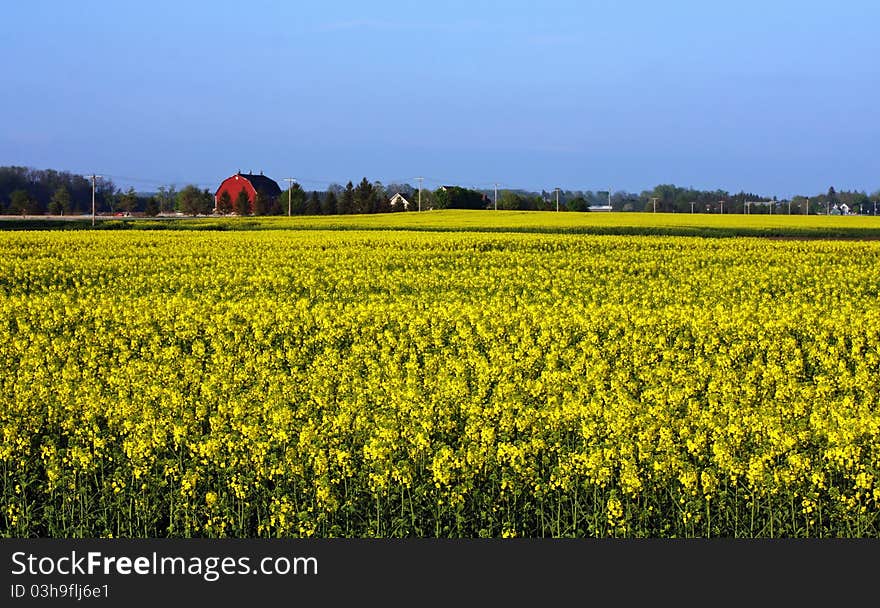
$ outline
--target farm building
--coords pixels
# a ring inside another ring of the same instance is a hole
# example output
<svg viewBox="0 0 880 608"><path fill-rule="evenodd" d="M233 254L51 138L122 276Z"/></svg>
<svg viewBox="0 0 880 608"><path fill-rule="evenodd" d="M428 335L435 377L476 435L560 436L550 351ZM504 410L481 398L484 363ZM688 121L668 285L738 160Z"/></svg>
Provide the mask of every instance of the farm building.
<svg viewBox="0 0 880 608"><path fill-rule="evenodd" d="M243 188L247 192L249 204L253 207L257 191L265 198L267 205L274 203L283 192L277 182L262 174L262 170L259 175L251 173L244 174L240 171L222 181L215 194L214 201L216 206L223 192L227 192L231 200L235 200Z"/></svg>
<svg viewBox="0 0 880 608"><path fill-rule="evenodd" d="M398 192L390 199L389 203L392 209L398 209L397 205L400 204L404 210L408 210L410 204L408 200L402 195Z"/></svg>

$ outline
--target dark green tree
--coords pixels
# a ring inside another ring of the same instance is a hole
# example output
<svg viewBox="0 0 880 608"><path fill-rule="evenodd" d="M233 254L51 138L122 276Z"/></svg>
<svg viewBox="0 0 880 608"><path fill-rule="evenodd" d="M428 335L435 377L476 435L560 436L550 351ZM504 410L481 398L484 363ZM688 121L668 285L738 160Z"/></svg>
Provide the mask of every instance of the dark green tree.
<svg viewBox="0 0 880 608"><path fill-rule="evenodd" d="M615 211L633 211L640 207L639 198L637 195L622 191L613 192L612 199L612 209ZM695 205L695 212L700 212L700 205L699 204Z"/></svg>
<svg viewBox="0 0 880 608"><path fill-rule="evenodd" d="M391 211L388 193L380 181L373 182L372 205L372 211L378 213L386 213Z"/></svg>
<svg viewBox="0 0 880 608"><path fill-rule="evenodd" d="M185 214L195 216L204 211L204 203L203 192L193 185L186 185L177 195L177 205L181 212Z"/></svg>
<svg viewBox="0 0 880 608"><path fill-rule="evenodd" d="M374 189L372 185L365 176L354 190L354 196L353 213L360 214L374 213L375 209Z"/></svg>
<svg viewBox="0 0 880 608"><path fill-rule="evenodd" d="M824 211L827 215L832 213L837 214L840 212L835 208L841 203L841 195L838 194L833 186L828 188L828 190L824 197Z"/></svg>
<svg viewBox="0 0 880 608"><path fill-rule="evenodd" d="M259 216L267 215L269 208L269 202L266 198L264 194L259 191L257 191L254 198L253 205L253 214Z"/></svg>
<svg viewBox="0 0 880 608"><path fill-rule="evenodd" d="M445 209L449 207L449 196L446 188L441 186L434 191L432 195L432 204L430 208L435 209Z"/></svg>
<svg viewBox="0 0 880 608"><path fill-rule="evenodd" d="M434 209L434 193L429 189L423 189L420 193L417 189L414 193L411 202L410 210L414 211Z"/></svg>
<svg viewBox="0 0 880 608"><path fill-rule="evenodd" d="M861 214L868 213L872 208L870 199L866 192L854 192L851 198L850 206L854 212Z"/></svg>
<svg viewBox="0 0 880 608"><path fill-rule="evenodd" d="M17 213L23 215L25 215L31 212L32 204L32 200L26 190L22 189L19 189L12 192L10 196L10 202L9 209L10 213Z"/></svg>
<svg viewBox="0 0 880 608"><path fill-rule="evenodd" d="M508 190L500 191L499 197L498 208L504 210L518 210L522 209L523 203L522 198L515 192Z"/></svg>
<svg viewBox="0 0 880 608"><path fill-rule="evenodd" d="M145 215L150 217L154 217L159 214L160 202L157 196L151 196L146 199L145 206Z"/></svg>
<svg viewBox="0 0 880 608"><path fill-rule="evenodd" d="M301 215L305 212L306 194L299 183L293 182L287 192L283 193L282 198L283 215L287 215L288 211L292 215Z"/></svg>
<svg viewBox="0 0 880 608"><path fill-rule="evenodd" d="M354 209L355 204L354 199L354 188L352 182L349 180L339 199L338 208L338 214L350 214L355 212Z"/></svg>
<svg viewBox="0 0 880 608"><path fill-rule="evenodd" d="M251 207L250 200L246 189L243 186L242 188L236 197L233 201L233 213L234 213L240 216L245 216L250 214Z"/></svg>
<svg viewBox="0 0 880 608"><path fill-rule="evenodd" d="M169 186L160 186L158 189L158 195L160 212L165 213L176 211L177 193L174 185Z"/></svg>
<svg viewBox="0 0 880 608"><path fill-rule="evenodd" d="M49 204L49 213L55 215L62 215L66 212L69 212L71 208L71 198L68 189L62 185L56 189Z"/></svg>
<svg viewBox="0 0 880 608"><path fill-rule="evenodd" d="M138 199L137 195L133 187L129 187L127 191L119 197L119 208L127 213L131 213L134 209L137 203Z"/></svg>
<svg viewBox="0 0 880 608"><path fill-rule="evenodd" d="M332 190L328 190L324 197L322 202L321 209L322 214L327 215L335 215L337 212L337 198L336 193Z"/></svg>
<svg viewBox="0 0 880 608"><path fill-rule="evenodd" d="M661 184L655 187L651 195L652 198L657 198L656 207L656 212L672 212L675 207L675 203L679 188L671 184ZM654 203L652 201L650 210L653 211L653 207Z"/></svg>
<svg viewBox="0 0 880 608"><path fill-rule="evenodd" d="M588 211L588 205L586 200L583 196L579 195L565 202L565 207L568 211L579 212L583 212Z"/></svg>
<svg viewBox="0 0 880 608"><path fill-rule="evenodd" d="M31 208L35 212L42 212L51 202L53 194L61 187L65 187L68 191L71 201L69 210L91 208L91 182L81 175L74 175L68 172L51 170L39 170L26 167L10 166L12 167L0 167L0 201L8 202L13 191L20 189L25 190L36 204ZM98 183L99 197L104 183L110 181L105 178Z"/></svg>
<svg viewBox="0 0 880 608"><path fill-rule="evenodd" d="M838 196L834 187L833 186L828 189L826 196L826 201L832 205L837 204L838 200Z"/></svg>
<svg viewBox="0 0 880 608"><path fill-rule="evenodd" d="M306 203L305 208L305 214L310 215L316 215L321 213L321 203L319 193L316 191L312 191Z"/></svg>
<svg viewBox="0 0 880 608"><path fill-rule="evenodd" d="M199 213L203 215L209 215L213 213L214 207L214 195L206 188L202 190L200 201L200 208Z"/></svg>
<svg viewBox="0 0 880 608"><path fill-rule="evenodd" d="M439 197L435 197L435 204L434 208L467 209L483 209L495 206L484 193L474 190L457 186L443 186L434 193L439 193Z"/></svg>
<svg viewBox="0 0 880 608"><path fill-rule="evenodd" d="M99 213L103 210L115 213L118 208L119 200L122 194L121 190L115 189L108 189L96 195L96 208Z"/></svg>
<svg viewBox="0 0 880 608"><path fill-rule="evenodd" d="M227 215L231 213L233 209L233 201L231 196L227 190L223 190L217 200L217 213L223 215Z"/></svg>

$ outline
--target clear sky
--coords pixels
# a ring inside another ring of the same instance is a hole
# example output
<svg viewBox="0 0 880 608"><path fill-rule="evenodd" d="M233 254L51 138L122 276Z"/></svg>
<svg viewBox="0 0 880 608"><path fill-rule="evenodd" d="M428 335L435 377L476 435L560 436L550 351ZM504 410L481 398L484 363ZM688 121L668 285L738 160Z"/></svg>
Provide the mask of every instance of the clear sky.
<svg viewBox="0 0 880 608"><path fill-rule="evenodd" d="M118 184L148 192L163 184L214 186L234 171L262 171L277 180L295 176L307 190L361 179L415 183L415 176L425 176L425 188L447 183L475 187L606 189L640 191L661 183L789 197L835 189L880 190L880 4L874 0L801 1L498 1L250 2L160 0L146 2L31 0L4 3L0 55L4 58L0 115L0 164L107 174Z"/></svg>

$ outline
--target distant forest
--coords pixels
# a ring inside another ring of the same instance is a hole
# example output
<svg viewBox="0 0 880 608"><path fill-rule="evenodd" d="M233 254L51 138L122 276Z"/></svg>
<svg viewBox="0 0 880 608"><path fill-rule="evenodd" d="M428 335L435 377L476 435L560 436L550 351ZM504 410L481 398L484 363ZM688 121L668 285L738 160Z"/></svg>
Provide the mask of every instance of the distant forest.
<svg viewBox="0 0 880 608"><path fill-rule="evenodd" d="M494 190L446 186L421 191L409 184L371 182L365 176L358 183L332 184L325 190L305 190L296 182L276 200L258 200L246 208L228 200L220 208L219 212L264 215L302 215L391 212L449 208L468 209L543 210L585 212L610 205L613 211L645 211L691 213L779 213L806 214L844 213L877 215L880 191L869 194L863 191L838 191L832 186L825 192L782 200L753 193L718 190L709 191L663 184L641 193L568 190L532 192L521 190L500 189L496 206ZM64 171L13 166L0 167L0 213L27 215L62 215L92 213L92 183L87 177ZM216 213L213 192L189 184L178 191L174 185L160 187L157 192L140 193L131 188L124 191L107 178L100 178L95 183L95 207L97 213L124 213L152 216L177 213L192 215ZM393 198L398 192L407 202L398 204Z"/></svg>

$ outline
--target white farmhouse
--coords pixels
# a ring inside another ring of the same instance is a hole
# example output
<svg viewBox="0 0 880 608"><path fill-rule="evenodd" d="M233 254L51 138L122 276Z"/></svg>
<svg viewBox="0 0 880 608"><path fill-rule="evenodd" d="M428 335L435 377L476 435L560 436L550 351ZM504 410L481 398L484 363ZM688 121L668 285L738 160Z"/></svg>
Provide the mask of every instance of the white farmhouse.
<svg viewBox="0 0 880 608"><path fill-rule="evenodd" d="M398 205L402 205L404 210L408 210L410 204L409 201L398 192L390 199L389 203L392 209L396 209Z"/></svg>

